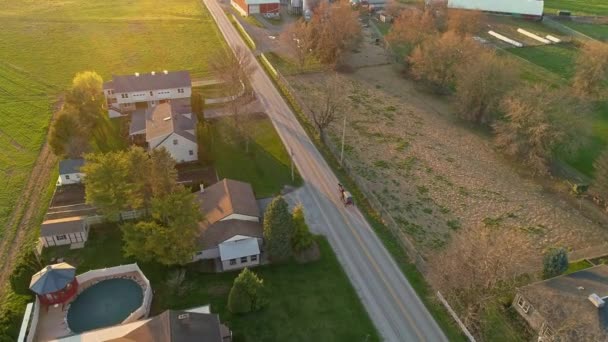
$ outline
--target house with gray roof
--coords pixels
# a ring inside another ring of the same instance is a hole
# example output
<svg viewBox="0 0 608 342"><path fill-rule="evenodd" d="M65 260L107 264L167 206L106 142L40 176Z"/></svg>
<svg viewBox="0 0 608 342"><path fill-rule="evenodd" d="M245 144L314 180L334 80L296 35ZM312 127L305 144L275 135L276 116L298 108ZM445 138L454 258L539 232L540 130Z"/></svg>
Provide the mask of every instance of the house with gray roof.
<svg viewBox="0 0 608 342"><path fill-rule="evenodd" d="M110 117L116 117L128 115L137 109L141 108L145 108L174 99L189 99L191 96L191 78L188 71L169 71L165 70L160 72L136 73L129 75L113 75L111 80L104 83L103 89L107 103Z"/></svg>
<svg viewBox="0 0 608 342"><path fill-rule="evenodd" d="M84 164L84 159L64 159L59 162L59 174L58 179L56 185L59 186L70 184L78 184L82 183L84 177L84 173L80 169Z"/></svg>
<svg viewBox="0 0 608 342"><path fill-rule="evenodd" d="M133 113L130 128L130 135L135 142L143 143L149 151L159 148L164 147L178 163L190 162L198 160L198 148L195 131L196 127L196 116L192 114L190 99L175 99L160 104L154 105L145 110L139 110Z"/></svg>
<svg viewBox="0 0 608 342"><path fill-rule="evenodd" d="M68 217L56 219L46 220L41 224L39 241L44 247L48 247L66 245L70 245L70 248L83 248L88 238L89 226L85 216L74 216L72 217Z"/></svg>
<svg viewBox="0 0 608 342"><path fill-rule="evenodd" d="M600 265L572 273L556 277L518 288L512 305L516 310L528 323L532 329L538 333L538 341L608 341L608 307L605 303L608 299L608 265Z"/></svg>
<svg viewBox="0 0 608 342"><path fill-rule="evenodd" d="M220 271L237 269L259 265L263 243L263 230L260 211L251 184L229 179L225 179L205 189L201 186L201 190L197 195L201 212L204 218L199 224L199 237L197 241L200 251L194 256L193 261L205 259L211 259L216 261L216 268Z"/></svg>

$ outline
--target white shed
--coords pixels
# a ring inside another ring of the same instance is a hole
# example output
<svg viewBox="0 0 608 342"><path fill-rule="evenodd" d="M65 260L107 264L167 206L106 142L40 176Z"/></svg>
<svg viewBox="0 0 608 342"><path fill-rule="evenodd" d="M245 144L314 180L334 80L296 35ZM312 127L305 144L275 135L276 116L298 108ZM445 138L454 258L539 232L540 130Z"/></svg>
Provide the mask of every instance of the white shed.
<svg viewBox="0 0 608 342"><path fill-rule="evenodd" d="M80 170L84 163L84 159L66 159L59 162L59 175L56 186L60 186L70 184L78 184L83 182L84 174Z"/></svg>

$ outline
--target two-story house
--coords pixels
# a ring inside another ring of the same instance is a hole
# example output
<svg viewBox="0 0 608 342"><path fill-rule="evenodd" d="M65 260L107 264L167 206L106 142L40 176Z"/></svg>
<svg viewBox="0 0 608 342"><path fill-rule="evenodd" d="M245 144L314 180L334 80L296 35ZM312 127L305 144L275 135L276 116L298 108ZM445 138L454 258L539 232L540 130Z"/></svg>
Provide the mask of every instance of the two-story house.
<svg viewBox="0 0 608 342"><path fill-rule="evenodd" d="M127 115L138 108L148 108L154 105L162 103L172 99L190 99L192 90L191 79L188 71L169 71L165 70L161 72L153 72L144 74L136 73L132 75L113 75L112 80L104 83L103 90L107 101L109 117L117 117Z"/></svg>

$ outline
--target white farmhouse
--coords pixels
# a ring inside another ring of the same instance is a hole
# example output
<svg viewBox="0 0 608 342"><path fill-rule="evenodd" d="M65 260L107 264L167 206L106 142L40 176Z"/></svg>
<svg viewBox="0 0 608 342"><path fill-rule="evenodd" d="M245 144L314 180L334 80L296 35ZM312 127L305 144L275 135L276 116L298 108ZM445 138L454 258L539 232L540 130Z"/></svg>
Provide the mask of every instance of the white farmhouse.
<svg viewBox="0 0 608 342"><path fill-rule="evenodd" d="M84 159L66 159L59 162L59 176L56 185L59 186L70 184L77 184L82 183L85 174L81 172L80 169L84 164Z"/></svg>
<svg viewBox="0 0 608 342"><path fill-rule="evenodd" d="M198 160L198 148L195 131L196 123L196 116L192 114L190 99L176 99L158 104L153 104L146 110L136 110L131 116L130 135L135 141L139 140L142 144L145 139L145 144L149 151L159 148L164 147L178 163L182 163L194 161Z"/></svg>
<svg viewBox="0 0 608 342"><path fill-rule="evenodd" d="M200 209L204 216L204 221L199 223L200 235L198 240L200 251L194 256L193 261L204 259L211 259L216 261L216 267L220 270L230 270L259 265L260 261L261 249L263 242L263 230L260 220L260 210L255 199L251 184L233 180L225 179L205 189L201 189L198 195L198 199L200 203Z"/></svg>
<svg viewBox="0 0 608 342"><path fill-rule="evenodd" d="M174 71L170 72L166 70L162 72L153 72L145 74L136 73L132 75L112 76L112 80L104 83L104 94L106 98L110 117L117 117L127 115L131 112L140 107L139 104L145 104L144 107L162 103L172 99L189 99L191 96L191 79L188 71Z"/></svg>

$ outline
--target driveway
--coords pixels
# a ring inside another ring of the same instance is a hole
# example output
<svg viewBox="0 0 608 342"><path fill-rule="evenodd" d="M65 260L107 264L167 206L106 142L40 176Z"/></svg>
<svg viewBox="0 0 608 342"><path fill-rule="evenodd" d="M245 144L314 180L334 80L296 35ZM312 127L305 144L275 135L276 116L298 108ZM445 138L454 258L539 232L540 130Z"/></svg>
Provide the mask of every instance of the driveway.
<svg viewBox="0 0 608 342"><path fill-rule="evenodd" d="M337 191L338 180L296 119L294 115L258 62L251 78L251 83L256 92L258 98L273 123L287 150L293 154L295 163L305 183L303 187L289 195L290 201L302 202L306 211L306 218L313 230L326 236L367 311L382 337L388 341L447 341L446 337L362 215L356 207L345 208L340 202ZM220 7L216 0L203 0L231 49L239 46L246 50L246 46Z"/></svg>

